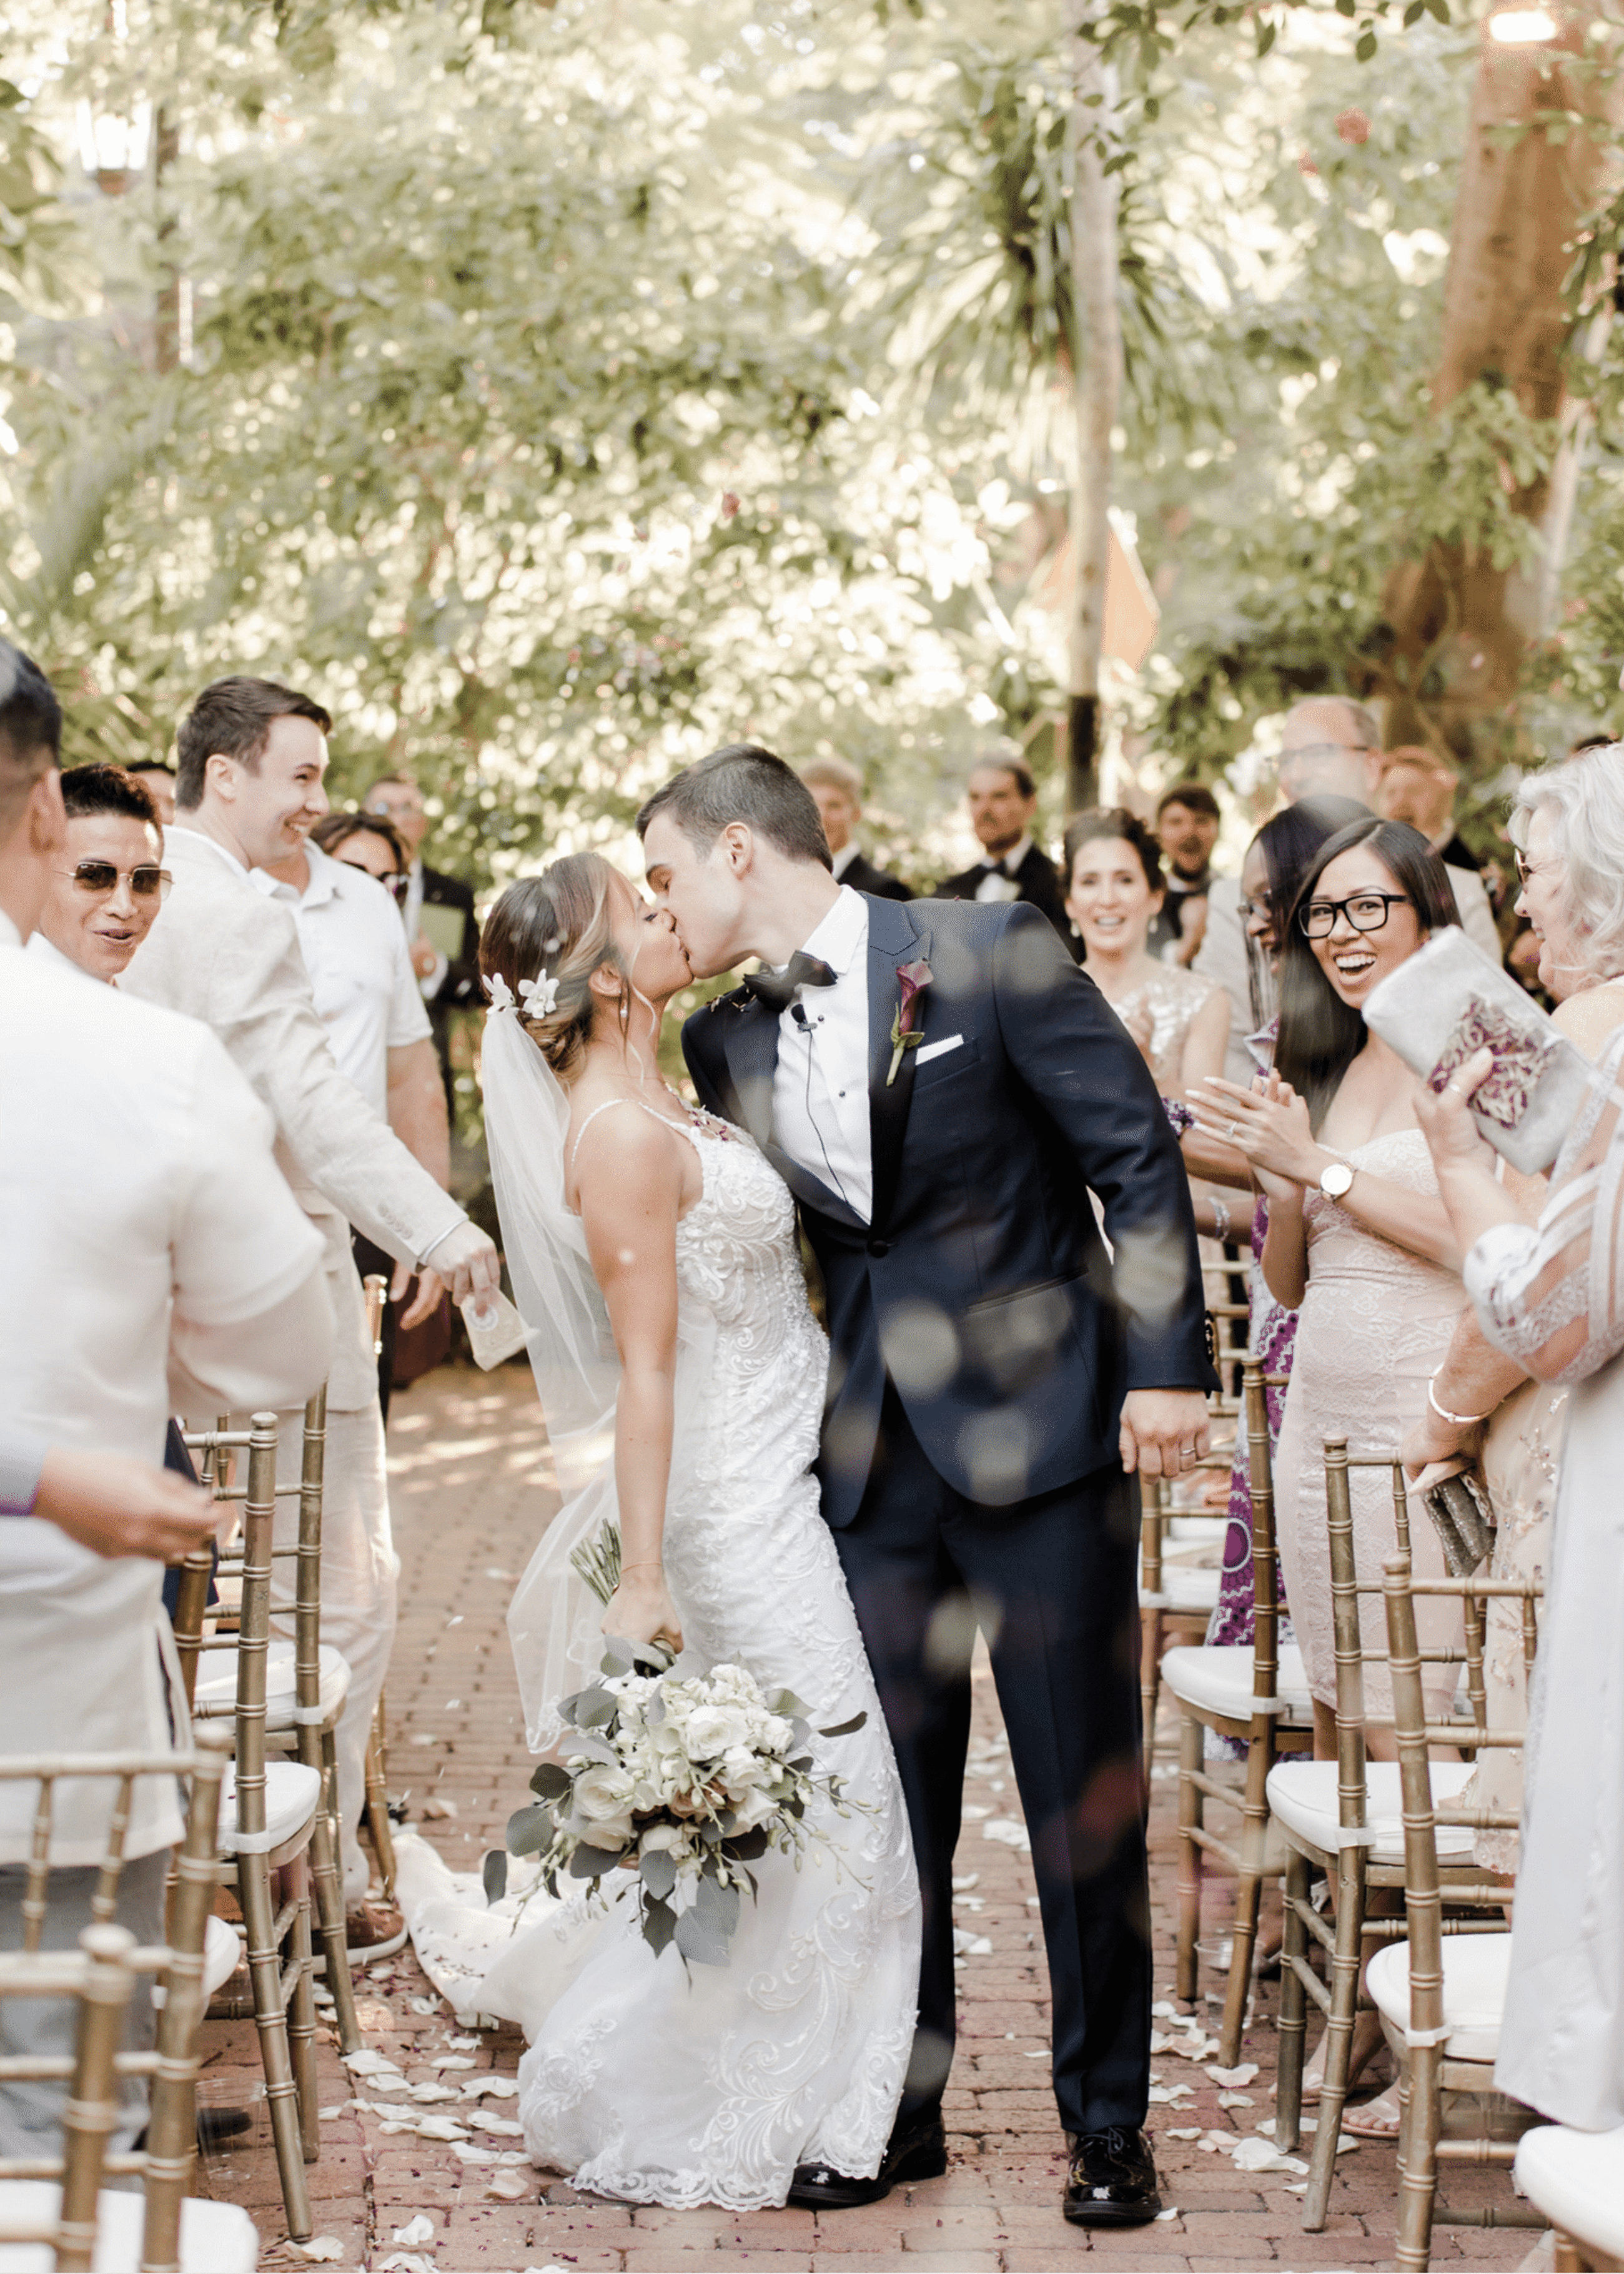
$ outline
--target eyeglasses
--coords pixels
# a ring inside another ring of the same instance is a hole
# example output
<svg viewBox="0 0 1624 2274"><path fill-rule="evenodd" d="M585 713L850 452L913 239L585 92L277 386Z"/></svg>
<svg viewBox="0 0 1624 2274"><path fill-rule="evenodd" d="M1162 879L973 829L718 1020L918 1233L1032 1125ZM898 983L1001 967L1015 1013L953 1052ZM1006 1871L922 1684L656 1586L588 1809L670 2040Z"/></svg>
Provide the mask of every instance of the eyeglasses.
<svg viewBox="0 0 1624 2274"><path fill-rule="evenodd" d="M1272 923L1273 916L1273 902L1268 896L1253 896L1242 901L1239 911L1243 923L1256 922L1265 925Z"/></svg>
<svg viewBox="0 0 1624 2274"><path fill-rule="evenodd" d="M170 873L155 865L144 864L122 871L110 861L84 860L72 870L57 872L72 879L79 890L89 895L101 897L113 892L121 880L127 879L133 896L140 900L155 899L161 903L167 898L173 881Z"/></svg>
<svg viewBox="0 0 1624 2274"><path fill-rule="evenodd" d="M1522 850L1513 847L1513 858L1520 885L1525 885L1530 878L1538 877L1545 872L1541 866L1530 862Z"/></svg>
<svg viewBox="0 0 1624 2274"><path fill-rule="evenodd" d="M1280 764L1282 769L1306 762L1312 763L1372 754L1370 746L1324 742L1295 747L1282 752Z"/></svg>
<svg viewBox="0 0 1624 2274"><path fill-rule="evenodd" d="M1298 909L1298 920L1302 931L1310 938L1327 937L1333 930L1339 915L1345 915L1351 928L1359 933L1371 933L1386 927L1391 906L1411 904L1408 895L1367 892L1340 900L1315 900Z"/></svg>

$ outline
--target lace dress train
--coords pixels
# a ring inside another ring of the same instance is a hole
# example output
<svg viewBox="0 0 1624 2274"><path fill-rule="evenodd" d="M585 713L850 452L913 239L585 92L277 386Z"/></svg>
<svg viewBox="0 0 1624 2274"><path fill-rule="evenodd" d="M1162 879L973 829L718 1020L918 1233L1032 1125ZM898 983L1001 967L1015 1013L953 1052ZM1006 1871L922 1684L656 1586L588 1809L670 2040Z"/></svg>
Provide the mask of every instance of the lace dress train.
<svg viewBox="0 0 1624 2274"><path fill-rule="evenodd" d="M663 1544L668 1580L684 1624L684 1669L730 1661L800 1696L820 1726L867 1715L856 1734L817 1742L818 1765L843 1779L850 1814L821 1808L816 1841L801 1864L772 1851L756 1866L759 1901L744 1901L727 1967L685 1969L674 1947L656 1957L643 1941L631 1901L512 1895L487 1909L476 1879L455 1878L422 1843L412 1843L402 1890L422 1962L459 2009L517 2020L527 2036L517 2111L533 2162L568 2172L584 2190L680 2209L708 2201L736 2213L783 2203L796 2164L820 2160L857 2176L876 2172L894 2120L912 2040L919 1954L919 1893L893 1752L811 1464L817 1451L828 1351L804 1298L789 1193L744 1134L706 1121L695 1132L705 1190L677 1229L678 1284L685 1312L706 1315L712 1333L702 1378L678 1376L686 1456L675 1472ZM555 1572L556 1551L544 1540L510 1615L515 1627Z"/></svg>

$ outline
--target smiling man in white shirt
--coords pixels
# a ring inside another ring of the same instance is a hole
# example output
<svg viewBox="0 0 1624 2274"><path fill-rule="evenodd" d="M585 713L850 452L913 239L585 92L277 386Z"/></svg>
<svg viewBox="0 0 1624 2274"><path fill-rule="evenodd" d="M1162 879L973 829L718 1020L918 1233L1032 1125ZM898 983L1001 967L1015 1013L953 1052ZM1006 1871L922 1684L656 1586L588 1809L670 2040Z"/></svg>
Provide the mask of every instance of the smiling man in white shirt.
<svg viewBox="0 0 1624 2274"><path fill-rule="evenodd" d="M106 1522L83 1531L94 1472L74 1487L75 1456L123 1460L135 1480L160 1460L174 1403L255 1408L303 1398L324 1373L332 1332L320 1245L274 1163L271 1120L213 1035L194 1022L88 983L82 970L21 952L68 853L57 761L61 712L31 661L0 641L0 1059L28 1077L8 1081L0 1107L0 1230L10 1299L0 1309L0 1369L8 1436L36 1452L8 1485L0 1528L0 1724L11 1746L48 1752L165 1751L186 1729L185 1704L161 1604L162 1564L141 1556L109 1555ZM47 1943L66 1947L88 1923L113 1799L110 1788L75 1782L57 1794ZM139 1781L126 1832L118 1915L143 1943L161 1942L166 1853L181 1830L173 1778ZM25 1783L0 1786L0 1947L19 1947L34 1792ZM65 2088L0 2086L0 2153L38 2153L56 2127ZM72 2050L72 2011L5 2001L0 2008L0 2052ZM143 2119L141 2095L132 2094L112 2146L129 2147ZM132 2007L132 2028L150 2038L151 2007L142 1992ZM159 1502L193 1503L185 1487L165 1483Z"/></svg>
<svg viewBox="0 0 1624 2274"><path fill-rule="evenodd" d="M322 1635L344 1653L352 1677L336 1736L345 1886L352 1946L376 1948L404 1930L363 1904L369 1873L359 1842L366 1738L389 1661L395 1625L397 1568L390 1535L376 1374L348 1236L352 1223L397 1259L400 1289L415 1269L421 1283L412 1317L437 1303L442 1280L457 1299L497 1284L495 1250L340 1073L314 1004L292 914L257 891L248 872L287 859L324 811L329 714L311 698L264 679L230 678L207 688L178 730L178 820L165 844L176 888L122 983L125 990L189 1012L214 1028L276 1119L279 1157L299 1201L324 1236L337 1333L329 1383L322 1570ZM283 1412L283 1480L298 1477L299 1414ZM277 1566L277 1630L289 1630L292 1583ZM279 1532L296 1532L297 1502L279 1504Z"/></svg>

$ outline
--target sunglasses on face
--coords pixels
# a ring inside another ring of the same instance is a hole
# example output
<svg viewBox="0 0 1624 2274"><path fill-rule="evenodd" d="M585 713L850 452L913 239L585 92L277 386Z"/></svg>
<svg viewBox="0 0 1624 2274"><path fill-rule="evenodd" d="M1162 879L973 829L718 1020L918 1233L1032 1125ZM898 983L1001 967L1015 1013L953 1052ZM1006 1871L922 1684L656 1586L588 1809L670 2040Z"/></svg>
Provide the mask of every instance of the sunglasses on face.
<svg viewBox="0 0 1624 2274"><path fill-rule="evenodd" d="M81 892L93 896L105 896L113 892L121 880L127 880L132 895L139 900L156 900L161 903L168 895L173 880L170 873L153 864L143 864L122 871L111 862L93 859L79 862L72 870L58 872L72 878Z"/></svg>
<svg viewBox="0 0 1624 2274"><path fill-rule="evenodd" d="M1409 904L1409 895L1371 892L1358 894L1341 900L1314 900L1297 912L1301 930L1308 938L1326 937L1333 930L1339 915L1345 915L1351 928L1358 933L1371 933L1385 927L1391 906Z"/></svg>
<svg viewBox="0 0 1624 2274"><path fill-rule="evenodd" d="M1519 883L1523 885L1531 878L1536 877L1543 873L1541 866L1530 861L1526 854L1519 848L1513 848L1513 857Z"/></svg>

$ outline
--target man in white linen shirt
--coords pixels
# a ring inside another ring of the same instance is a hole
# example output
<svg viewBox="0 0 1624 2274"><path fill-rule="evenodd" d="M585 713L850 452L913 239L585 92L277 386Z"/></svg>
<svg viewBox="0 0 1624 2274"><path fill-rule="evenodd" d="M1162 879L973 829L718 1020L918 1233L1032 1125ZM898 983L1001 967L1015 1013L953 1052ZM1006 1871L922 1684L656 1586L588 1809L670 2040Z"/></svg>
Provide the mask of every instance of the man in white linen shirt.
<svg viewBox="0 0 1624 2274"><path fill-rule="evenodd" d="M1348 697L1310 697L1292 706L1284 723L1279 785L1285 802L1294 804L1308 795L1348 796L1374 811L1384 758L1379 722L1369 708ZM1224 1075L1238 1084L1250 1085L1258 1070L1245 1043L1255 1025L1238 878L1219 878L1210 889L1205 934L1192 968L1223 987L1233 1005ZM1502 960L1499 936L1482 878L1466 869L1446 868L1462 925L1469 938L1497 964Z"/></svg>
<svg viewBox="0 0 1624 2274"><path fill-rule="evenodd" d="M0 1310L0 1368L8 1434L39 1459L31 1500L11 1485L0 1525L0 1724L8 1744L49 1753L168 1750L187 1723L161 1599L162 1563L83 1544L84 1477L73 1487L74 1455L123 1460L137 1484L161 1458L172 1400L254 1409L304 1397L324 1373L332 1331L321 1246L273 1160L273 1123L214 1036L197 1024L21 952L68 849L58 772L60 710L37 666L0 641L0 1058L12 1072L0 1111L0 1242L7 1257L9 1300ZM69 1947L87 1924L113 1800L111 1786L69 1781L57 1789L47 1943ZM166 1855L182 1830L173 1778L141 1779L132 1796L117 1915L143 1944L162 1941ZM34 1789L0 1784L0 1947L19 1948ZM57 2125L66 2086L0 2086L0 2154L39 2153ZM72 2007L0 2003L0 2052L72 2051ZM127 2149L144 2122L144 2096L131 2094L112 2146ZM150 2040L151 2007L143 1990L130 2010L135 2037ZM197 1495L178 1482L160 1487L162 1498L195 1509ZM42 1519L65 1494L69 1526Z"/></svg>
<svg viewBox="0 0 1624 2274"><path fill-rule="evenodd" d="M123 990L188 1011L214 1028L276 1120L278 1156L301 1204L324 1237L336 1330L329 1396L323 1525L322 1632L348 1661L351 1681L336 1736L345 1884L353 1946L374 1948L400 1932L392 1916L366 1907L367 1866L359 1842L366 1743L395 1630L397 1565L391 1543L376 1374L348 1236L352 1223L397 1260L397 1289L418 1269L421 1287L409 1321L437 1303L442 1280L457 1299L497 1284L495 1250L339 1073L313 1001L292 915L255 890L248 871L287 858L328 805L322 787L329 715L311 698L265 680L233 676L208 687L178 729L178 818L165 842L175 888L122 983ZM299 1474L299 1414L283 1413L283 1480ZM278 1631L287 1630L293 1579L277 1565ZM298 1507L279 1502L279 1536L293 1537Z"/></svg>

